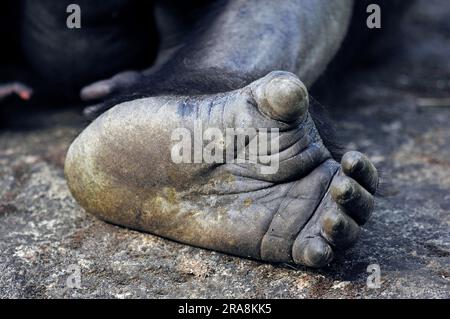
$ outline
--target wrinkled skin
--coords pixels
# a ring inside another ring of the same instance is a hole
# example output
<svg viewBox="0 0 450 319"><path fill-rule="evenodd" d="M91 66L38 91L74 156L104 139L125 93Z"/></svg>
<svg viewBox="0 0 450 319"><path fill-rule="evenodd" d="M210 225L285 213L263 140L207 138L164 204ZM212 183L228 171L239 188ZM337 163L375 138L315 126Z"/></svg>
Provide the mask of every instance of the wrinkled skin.
<svg viewBox="0 0 450 319"><path fill-rule="evenodd" d="M242 89L222 94L191 97L182 96L154 97L123 103L106 112L91 124L72 144L66 162L66 176L73 195L86 210L109 222L145 231L185 243L247 257L276 262L288 262L315 267L323 266L331 261L335 249L346 248L357 240L361 224L366 222L373 208L373 196L378 180L376 170L366 157L356 152L347 153L340 164L334 161L322 141L308 112L308 98L305 86L292 73L273 72ZM193 130L195 120L202 122L204 128L249 127L280 129L280 169L274 174L260 174L256 163L236 164L175 164L171 159L171 132L180 126ZM183 111L187 104L191 105L189 112Z"/></svg>
<svg viewBox="0 0 450 319"><path fill-rule="evenodd" d="M356 241L361 227L371 215L378 180L377 171L365 156L357 152L347 152L339 163L333 158L308 110L309 102L307 90L323 72L340 47L349 26L353 5L352 0L288 0L281 2L266 0L230 0L201 20L199 29L183 1L154 2L155 23L151 24L139 2L132 0L115 0L108 3L113 11L128 12L120 19L111 18L110 12L87 0L79 4L90 17L78 34L66 29L64 19L48 19L61 12L70 1L61 0L56 7L46 0L36 1L24 0L25 8L37 8L44 13L37 16L25 11L24 28L48 22L49 29L37 28L20 36L26 59L47 86L46 91L67 96L77 92L85 101L97 101L113 95L127 97L116 105L97 104L86 110L93 117L113 106L89 125L73 143L67 155L65 171L69 187L77 201L89 212L108 222L144 231L192 245L271 262L286 262L320 268L331 261L336 251L349 247ZM202 122L204 128L278 128L280 132L280 167L277 173L260 175L257 163L237 164L175 164L171 159L171 133L181 126L192 131L196 119ZM13 93L28 99L33 89L14 79L0 86L0 99ZM150 35L143 31L157 28L161 43L150 68L138 68L152 52L146 44ZM47 41L52 36L57 29L56 43ZM114 50L106 49L113 38Z"/></svg>

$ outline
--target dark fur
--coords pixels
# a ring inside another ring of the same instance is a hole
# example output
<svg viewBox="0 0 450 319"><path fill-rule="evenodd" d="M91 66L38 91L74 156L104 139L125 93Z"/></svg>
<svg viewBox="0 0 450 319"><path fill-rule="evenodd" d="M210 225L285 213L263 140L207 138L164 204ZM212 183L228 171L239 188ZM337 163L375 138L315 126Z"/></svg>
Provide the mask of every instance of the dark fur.
<svg viewBox="0 0 450 319"><path fill-rule="evenodd" d="M55 97L59 95L67 99L78 96L80 88L88 83L112 76L125 69L137 69L142 68L152 62L156 49L152 44L157 43L154 21L152 17L152 5L151 1L129 0L115 0L103 1L81 0L76 2L81 8L81 29L69 29L66 25L66 20L69 14L66 10L67 6L74 2L70 0L24 0L17 2L22 4L20 11L20 45L28 66L43 84L50 83L51 87L46 87L49 97Z"/></svg>

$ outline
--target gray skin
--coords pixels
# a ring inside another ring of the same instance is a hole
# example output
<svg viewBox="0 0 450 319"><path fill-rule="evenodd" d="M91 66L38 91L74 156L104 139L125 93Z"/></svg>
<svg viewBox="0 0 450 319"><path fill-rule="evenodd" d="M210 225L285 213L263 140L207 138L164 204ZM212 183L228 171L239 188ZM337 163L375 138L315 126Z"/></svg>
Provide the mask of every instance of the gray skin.
<svg viewBox="0 0 450 319"><path fill-rule="evenodd" d="M373 209L378 179L377 171L367 157L357 152L346 153L340 163L334 160L325 146L308 111L308 88L323 71L338 49L346 33L351 14L352 0L318 0L254 1L233 0L204 33L184 54L183 69L208 73L212 69L225 70L230 82L236 81L239 89L222 93L205 95L191 94L148 97L119 104L103 114L87 127L71 145L66 160L65 172L72 195L87 211L108 222L143 231L191 245L270 262L282 262L315 267L325 266L332 260L335 252L349 247L357 240L361 227L368 219ZM261 175L258 163L234 164L175 164L171 158L171 135L174 129L182 127L194 131L194 121L200 121L204 128L280 128L280 168L275 174ZM86 98L101 96L118 85L113 78L90 86L83 91ZM177 51L177 45L170 46L162 58L170 61L170 55Z"/></svg>

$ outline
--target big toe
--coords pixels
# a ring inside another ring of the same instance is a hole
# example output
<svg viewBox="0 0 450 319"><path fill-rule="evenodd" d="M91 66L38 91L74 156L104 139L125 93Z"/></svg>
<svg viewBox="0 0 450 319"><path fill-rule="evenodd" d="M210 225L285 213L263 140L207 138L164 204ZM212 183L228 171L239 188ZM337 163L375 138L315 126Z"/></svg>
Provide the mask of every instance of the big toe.
<svg viewBox="0 0 450 319"><path fill-rule="evenodd" d="M307 112L309 103L308 92L304 84L292 73L280 71L275 71L270 73L266 76L252 84L252 89L254 93L256 101L261 112L272 119L288 123L300 120Z"/></svg>
<svg viewBox="0 0 450 319"><path fill-rule="evenodd" d="M363 154L359 152L355 151L351 151L344 154L341 162L342 168L344 173L355 180L363 186L368 191L373 194L375 193L378 185L379 179L377 170L370 160Z"/></svg>

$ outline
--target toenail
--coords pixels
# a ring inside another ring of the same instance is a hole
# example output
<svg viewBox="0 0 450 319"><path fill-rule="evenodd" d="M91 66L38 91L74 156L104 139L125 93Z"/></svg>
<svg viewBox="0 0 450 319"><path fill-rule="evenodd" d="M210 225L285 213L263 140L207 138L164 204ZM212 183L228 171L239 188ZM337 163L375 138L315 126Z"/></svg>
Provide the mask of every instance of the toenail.
<svg viewBox="0 0 450 319"><path fill-rule="evenodd" d="M330 234L331 235L341 231L345 226L345 220L343 216L339 213L329 213L324 216L322 224L323 229L326 234Z"/></svg>
<svg viewBox="0 0 450 319"><path fill-rule="evenodd" d="M350 153L345 154L343 159L342 160L343 165L345 166L345 170L353 173L359 171L364 168L364 163L363 159L362 154L356 152L352 152L352 153L348 154Z"/></svg>

